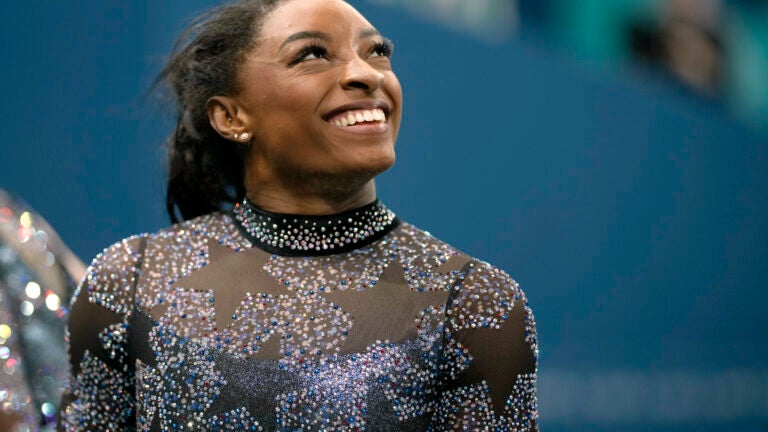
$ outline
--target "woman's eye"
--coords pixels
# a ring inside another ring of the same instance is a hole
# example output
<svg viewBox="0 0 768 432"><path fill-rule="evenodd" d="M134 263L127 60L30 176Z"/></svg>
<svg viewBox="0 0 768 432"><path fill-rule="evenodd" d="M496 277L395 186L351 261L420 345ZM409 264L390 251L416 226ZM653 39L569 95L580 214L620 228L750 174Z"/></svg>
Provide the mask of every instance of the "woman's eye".
<svg viewBox="0 0 768 432"><path fill-rule="evenodd" d="M385 41L376 43L373 47L371 52L371 56L391 57L393 53L393 45L390 41L386 40Z"/></svg>
<svg viewBox="0 0 768 432"><path fill-rule="evenodd" d="M300 51L291 63L291 65L297 64L304 61L312 60L316 59L327 58L327 48L320 46L313 46L315 45L306 47Z"/></svg>

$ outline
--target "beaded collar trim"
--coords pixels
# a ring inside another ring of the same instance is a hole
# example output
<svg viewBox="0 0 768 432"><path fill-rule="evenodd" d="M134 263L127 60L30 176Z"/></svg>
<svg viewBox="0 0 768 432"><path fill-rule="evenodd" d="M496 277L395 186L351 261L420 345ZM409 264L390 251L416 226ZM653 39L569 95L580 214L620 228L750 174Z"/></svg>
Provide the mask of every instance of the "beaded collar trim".
<svg viewBox="0 0 768 432"><path fill-rule="evenodd" d="M351 251L370 244L383 237L399 225L400 221L394 213L377 200L363 207L328 216L316 216L274 213L268 212L257 207L245 199L234 207L233 213L241 230L254 245L271 253L290 256L310 256L327 255Z"/></svg>

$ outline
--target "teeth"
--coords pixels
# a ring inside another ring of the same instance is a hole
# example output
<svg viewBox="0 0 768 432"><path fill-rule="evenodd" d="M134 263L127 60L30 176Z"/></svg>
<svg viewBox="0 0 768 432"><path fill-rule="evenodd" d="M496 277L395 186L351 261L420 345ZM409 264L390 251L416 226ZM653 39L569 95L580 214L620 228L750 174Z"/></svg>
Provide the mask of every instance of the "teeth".
<svg viewBox="0 0 768 432"><path fill-rule="evenodd" d="M363 122L379 122L381 123L386 121L386 116L383 110L376 108L378 109L366 110L358 110L350 111L340 114L329 120L330 123L336 126L341 127L351 126Z"/></svg>

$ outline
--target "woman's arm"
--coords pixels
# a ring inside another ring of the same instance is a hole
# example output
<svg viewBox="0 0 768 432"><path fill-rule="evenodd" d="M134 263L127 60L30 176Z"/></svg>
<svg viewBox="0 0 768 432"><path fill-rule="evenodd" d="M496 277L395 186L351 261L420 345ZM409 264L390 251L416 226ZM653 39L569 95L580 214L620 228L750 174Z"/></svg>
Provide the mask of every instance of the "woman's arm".
<svg viewBox="0 0 768 432"><path fill-rule="evenodd" d="M70 365L71 371L70 385L62 399L59 426L60 431L120 431L135 430L134 384L134 367L127 359L128 321L134 304L135 290L142 261L146 237L134 237L113 245L95 258L73 298L68 325Z"/></svg>
<svg viewBox="0 0 768 432"><path fill-rule="evenodd" d="M537 420L536 381L538 348L534 319L523 292L507 274L483 262L474 262L465 268L465 277L455 286L447 311L446 336L446 356L453 367L447 371L446 383L435 417L434 430L489 430L538 431Z"/></svg>

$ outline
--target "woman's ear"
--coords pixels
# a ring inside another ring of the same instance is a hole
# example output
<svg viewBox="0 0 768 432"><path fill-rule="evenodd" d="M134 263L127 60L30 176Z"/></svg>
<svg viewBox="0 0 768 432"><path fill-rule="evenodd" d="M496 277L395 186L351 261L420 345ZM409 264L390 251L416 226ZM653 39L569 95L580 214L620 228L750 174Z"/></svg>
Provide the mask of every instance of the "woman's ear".
<svg viewBox="0 0 768 432"><path fill-rule="evenodd" d="M246 130L244 121L235 101L231 98L224 96L215 96L207 100L206 109L211 126L224 138L230 140L240 142L246 142L251 140L250 132Z"/></svg>

